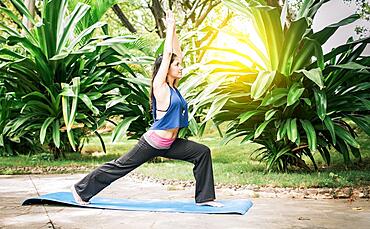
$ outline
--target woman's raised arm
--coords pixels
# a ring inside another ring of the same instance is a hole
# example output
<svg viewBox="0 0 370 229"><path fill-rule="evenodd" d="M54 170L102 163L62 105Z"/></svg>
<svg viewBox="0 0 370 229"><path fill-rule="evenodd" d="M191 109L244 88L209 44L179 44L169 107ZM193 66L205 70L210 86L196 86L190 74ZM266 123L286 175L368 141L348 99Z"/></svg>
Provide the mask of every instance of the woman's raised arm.
<svg viewBox="0 0 370 229"><path fill-rule="evenodd" d="M155 88L159 88L165 84L166 84L166 79L170 63L171 58L173 51L173 39L175 31L175 20L172 11L168 11L166 15L166 24L167 28L165 41L164 45L164 49L162 61L158 71L153 82L153 87Z"/></svg>
<svg viewBox="0 0 370 229"><path fill-rule="evenodd" d="M174 33L173 42L173 51L179 59L180 63L182 63L183 55L181 49L180 43L177 35L175 31Z"/></svg>

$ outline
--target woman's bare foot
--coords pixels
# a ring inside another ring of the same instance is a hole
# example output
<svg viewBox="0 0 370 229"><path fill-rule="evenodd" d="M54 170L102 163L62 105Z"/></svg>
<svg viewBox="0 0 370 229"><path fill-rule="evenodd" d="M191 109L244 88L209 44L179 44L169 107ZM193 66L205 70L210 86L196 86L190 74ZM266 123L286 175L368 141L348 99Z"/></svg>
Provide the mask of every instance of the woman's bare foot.
<svg viewBox="0 0 370 229"><path fill-rule="evenodd" d="M200 203L196 203L197 206L207 206L217 207L221 207L225 206L221 203L217 202L213 200L212 201L208 201Z"/></svg>
<svg viewBox="0 0 370 229"><path fill-rule="evenodd" d="M83 201L79 195L78 194L73 184L71 187L71 191L74 199L76 203L77 203L81 205L88 205L89 203L90 202Z"/></svg>

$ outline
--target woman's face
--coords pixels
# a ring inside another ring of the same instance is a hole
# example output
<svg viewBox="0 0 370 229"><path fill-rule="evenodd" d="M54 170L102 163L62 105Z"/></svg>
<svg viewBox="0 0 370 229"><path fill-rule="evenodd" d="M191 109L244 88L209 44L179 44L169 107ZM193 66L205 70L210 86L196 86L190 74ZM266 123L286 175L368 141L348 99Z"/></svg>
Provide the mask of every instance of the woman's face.
<svg viewBox="0 0 370 229"><path fill-rule="evenodd" d="M183 67L181 65L179 58L176 57L175 59L170 66L168 73L169 76L176 78L182 78L182 73Z"/></svg>

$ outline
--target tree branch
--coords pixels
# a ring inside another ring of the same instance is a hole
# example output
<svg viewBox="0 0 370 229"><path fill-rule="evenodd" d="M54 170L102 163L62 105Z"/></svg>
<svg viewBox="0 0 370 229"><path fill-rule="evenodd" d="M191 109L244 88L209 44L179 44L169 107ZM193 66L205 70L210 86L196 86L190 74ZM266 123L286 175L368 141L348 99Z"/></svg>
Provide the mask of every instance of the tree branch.
<svg viewBox="0 0 370 229"><path fill-rule="evenodd" d="M111 7L120 20L123 26L124 26L132 33L136 33L137 31L130 22L127 17L126 17L121 9L118 4L116 4Z"/></svg>
<svg viewBox="0 0 370 229"><path fill-rule="evenodd" d="M163 21L162 20L164 17L164 12L159 1L160 0L152 0L152 5L150 6L148 2L148 5L154 17L156 26L157 34L162 38L166 37L165 36L164 29L165 31L165 26Z"/></svg>
<svg viewBox="0 0 370 229"><path fill-rule="evenodd" d="M206 17L213 8L217 6L217 5L221 3L221 1L218 1L213 4L212 5L212 1L209 1L209 5L207 9L203 14L199 14L199 16L197 20L196 21L195 27L197 27L204 21Z"/></svg>
<svg viewBox="0 0 370 229"><path fill-rule="evenodd" d="M186 15L184 20L181 26L182 27L183 27L194 13L196 9L197 9L199 4L201 0L195 0L194 4L189 13L186 14L188 15Z"/></svg>
<svg viewBox="0 0 370 229"><path fill-rule="evenodd" d="M206 46L210 46L212 43L216 38L218 34L218 32L209 31L205 36L206 38L210 37L208 42ZM233 16L235 14L228 12L228 14L226 18L223 21L218 27L220 29L226 26L230 20ZM207 50L208 49L203 49L205 50L200 50L200 52L198 58L198 62L202 59L205 54Z"/></svg>
<svg viewBox="0 0 370 229"><path fill-rule="evenodd" d="M151 32L152 32L156 29L155 28L151 30L150 29L146 27L146 25L138 21L134 22L138 24L139 24L144 27L146 31Z"/></svg>

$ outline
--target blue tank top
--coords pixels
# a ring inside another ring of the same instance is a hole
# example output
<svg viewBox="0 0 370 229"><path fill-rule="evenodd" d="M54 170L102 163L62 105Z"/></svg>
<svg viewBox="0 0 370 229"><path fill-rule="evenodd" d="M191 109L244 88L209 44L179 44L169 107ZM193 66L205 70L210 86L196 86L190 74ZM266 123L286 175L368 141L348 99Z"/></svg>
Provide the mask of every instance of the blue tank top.
<svg viewBox="0 0 370 229"><path fill-rule="evenodd" d="M164 116L160 119L156 119L156 110L157 110L155 98L153 94L152 101L152 111L154 122L149 130L163 130L175 128L182 128L188 126L188 112L187 103L178 90L169 86L170 90L170 104Z"/></svg>

